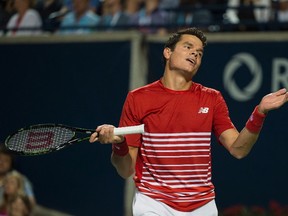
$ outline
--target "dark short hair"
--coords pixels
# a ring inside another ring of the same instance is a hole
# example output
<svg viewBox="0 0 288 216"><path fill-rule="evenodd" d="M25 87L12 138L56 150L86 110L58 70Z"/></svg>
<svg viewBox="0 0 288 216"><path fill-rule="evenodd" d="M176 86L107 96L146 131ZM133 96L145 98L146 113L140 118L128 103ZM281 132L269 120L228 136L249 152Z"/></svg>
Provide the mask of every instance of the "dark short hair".
<svg viewBox="0 0 288 216"><path fill-rule="evenodd" d="M10 154L10 150L6 147L4 143L0 142L0 153L9 154Z"/></svg>
<svg viewBox="0 0 288 216"><path fill-rule="evenodd" d="M204 48L207 44L207 39L204 33L199 29L195 27L193 27L191 28L183 29L178 31L172 35L171 36L167 41L164 47L165 48L169 48L173 51L174 50L176 45L180 40L182 35L186 34L195 36L200 39Z"/></svg>

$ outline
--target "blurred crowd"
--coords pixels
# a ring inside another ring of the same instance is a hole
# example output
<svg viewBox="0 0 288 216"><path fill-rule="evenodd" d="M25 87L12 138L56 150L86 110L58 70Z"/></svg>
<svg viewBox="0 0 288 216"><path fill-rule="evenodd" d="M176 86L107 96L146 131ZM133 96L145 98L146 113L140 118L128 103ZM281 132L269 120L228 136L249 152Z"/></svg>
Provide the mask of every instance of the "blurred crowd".
<svg viewBox="0 0 288 216"><path fill-rule="evenodd" d="M146 33L156 33L160 34L169 31L173 31L180 27L195 26L205 31L246 31L279 30L288 30L288 0L198 0L0 0L0 26L1 34L9 36L24 35L37 35L45 33L54 34L81 34L104 30L136 29Z"/></svg>
<svg viewBox="0 0 288 216"><path fill-rule="evenodd" d="M6 149L5 145L1 143L0 146L0 216L63 216L68 216L70 215L61 212L44 207L38 204L35 195L33 185L29 179L22 173L18 171L15 165L16 160L16 156L11 153L8 149Z"/></svg>

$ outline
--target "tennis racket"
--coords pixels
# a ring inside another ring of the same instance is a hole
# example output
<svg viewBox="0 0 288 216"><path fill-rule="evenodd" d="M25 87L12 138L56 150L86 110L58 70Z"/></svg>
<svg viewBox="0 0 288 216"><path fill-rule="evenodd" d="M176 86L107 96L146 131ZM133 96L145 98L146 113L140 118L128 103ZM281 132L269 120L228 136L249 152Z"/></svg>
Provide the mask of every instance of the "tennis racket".
<svg viewBox="0 0 288 216"><path fill-rule="evenodd" d="M22 128L6 138L5 143L6 147L11 151L17 154L30 156L34 155L38 155L45 154L59 150L69 146L69 145L83 141L88 140L91 134L96 130L73 127L65 125L59 124L38 124ZM144 125L122 127L114 128L114 135L139 134L144 133Z"/></svg>

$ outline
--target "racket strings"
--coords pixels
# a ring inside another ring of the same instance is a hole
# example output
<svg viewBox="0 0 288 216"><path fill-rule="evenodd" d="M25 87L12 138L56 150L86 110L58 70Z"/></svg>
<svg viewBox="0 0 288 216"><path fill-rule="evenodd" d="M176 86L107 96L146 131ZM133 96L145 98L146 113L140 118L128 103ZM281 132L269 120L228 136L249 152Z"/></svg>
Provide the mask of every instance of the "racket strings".
<svg viewBox="0 0 288 216"><path fill-rule="evenodd" d="M52 150L52 149L56 149L63 144L68 142L75 136L75 132L66 128L60 127L51 126L51 127L46 126L44 127L30 128L19 132L15 134L10 138L6 144L10 150L27 153L34 153Z"/></svg>

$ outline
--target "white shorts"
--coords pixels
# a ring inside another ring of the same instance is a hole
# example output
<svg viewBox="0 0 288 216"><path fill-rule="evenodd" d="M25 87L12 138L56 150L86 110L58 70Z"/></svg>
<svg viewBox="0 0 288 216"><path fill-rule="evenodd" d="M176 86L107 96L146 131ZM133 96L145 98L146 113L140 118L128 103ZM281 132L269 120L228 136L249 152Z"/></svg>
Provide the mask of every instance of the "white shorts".
<svg viewBox="0 0 288 216"><path fill-rule="evenodd" d="M133 202L133 216L218 216L218 211L216 205L215 200L213 200L201 207L191 212L182 212L178 211L159 201L153 199L143 194L136 190Z"/></svg>

